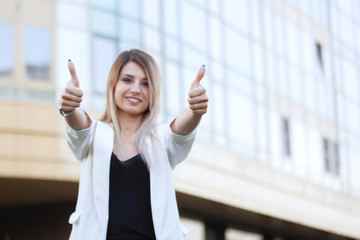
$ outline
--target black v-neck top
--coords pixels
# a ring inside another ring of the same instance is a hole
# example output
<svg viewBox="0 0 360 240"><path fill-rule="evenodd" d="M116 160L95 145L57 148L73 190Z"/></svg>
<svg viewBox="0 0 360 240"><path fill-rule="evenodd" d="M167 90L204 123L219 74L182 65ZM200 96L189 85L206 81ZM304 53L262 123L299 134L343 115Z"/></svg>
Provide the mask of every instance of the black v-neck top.
<svg viewBox="0 0 360 240"><path fill-rule="evenodd" d="M149 170L139 154L126 161L120 161L114 153L111 155L110 173L109 210L109 217L107 235L107 240L156 240L155 236L152 217L150 198L150 179Z"/></svg>

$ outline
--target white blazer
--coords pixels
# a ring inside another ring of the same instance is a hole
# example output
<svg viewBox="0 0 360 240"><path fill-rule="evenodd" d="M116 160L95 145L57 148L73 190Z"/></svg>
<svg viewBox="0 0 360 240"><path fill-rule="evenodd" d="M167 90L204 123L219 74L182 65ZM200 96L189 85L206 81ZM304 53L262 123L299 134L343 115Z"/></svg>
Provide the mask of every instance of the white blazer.
<svg viewBox="0 0 360 240"><path fill-rule="evenodd" d="M107 234L109 198L109 183L110 161L113 148L114 136L114 131L111 125L98 121L92 121L90 128L79 130L75 130L68 126L66 129L66 137L69 145L76 158L81 161L81 170L77 203L75 212L71 214L69 221L72 225L71 240L105 240ZM156 238L158 240L182 240L187 238L188 230L181 225L178 210L172 176L172 171L174 167L188 156L195 138L195 131L185 136L178 135L172 132L171 128L168 125L164 127L158 128L154 131L159 140L153 143L147 138L148 150L152 156L156 156L152 165L149 170L150 174L150 193L152 216Z"/></svg>

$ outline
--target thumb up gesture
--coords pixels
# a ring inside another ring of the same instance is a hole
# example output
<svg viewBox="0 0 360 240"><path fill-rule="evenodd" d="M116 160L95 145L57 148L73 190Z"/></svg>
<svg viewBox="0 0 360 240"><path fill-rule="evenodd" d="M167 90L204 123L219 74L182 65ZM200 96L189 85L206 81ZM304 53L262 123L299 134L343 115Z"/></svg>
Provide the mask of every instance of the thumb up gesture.
<svg viewBox="0 0 360 240"><path fill-rule="evenodd" d="M201 116L207 112L208 102L208 98L206 94L206 90L200 83L201 80L205 74L205 65L203 65L199 70L196 77L192 83L188 94L189 96L188 100L189 106L193 114Z"/></svg>
<svg viewBox="0 0 360 240"><path fill-rule="evenodd" d="M61 93L59 105L60 111L64 112L64 116L67 116L71 114L76 108L80 107L80 103L82 102L83 91L79 88L79 82L73 62L69 59L68 64L69 71L71 75L71 80L67 82L66 86L62 93Z"/></svg>

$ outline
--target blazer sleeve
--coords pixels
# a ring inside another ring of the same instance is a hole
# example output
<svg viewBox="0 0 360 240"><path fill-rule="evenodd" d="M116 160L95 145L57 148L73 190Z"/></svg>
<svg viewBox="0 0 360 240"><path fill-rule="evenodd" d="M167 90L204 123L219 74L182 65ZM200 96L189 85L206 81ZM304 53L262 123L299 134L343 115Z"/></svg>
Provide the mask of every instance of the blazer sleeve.
<svg viewBox="0 0 360 240"><path fill-rule="evenodd" d="M161 127L161 130L166 148L167 153L170 164L172 168L176 168L174 167L181 162L186 159L186 158L189 154L195 139L196 134L196 130L187 135L179 135L174 133L171 128L170 125L165 125Z"/></svg>
<svg viewBox="0 0 360 240"><path fill-rule="evenodd" d="M91 124L89 128L84 129L80 130L76 130L72 128L66 123L66 139L69 146L71 150L77 159L80 161L86 157L88 156L91 143L91 142L93 138L95 122L94 120L90 118L91 120Z"/></svg>

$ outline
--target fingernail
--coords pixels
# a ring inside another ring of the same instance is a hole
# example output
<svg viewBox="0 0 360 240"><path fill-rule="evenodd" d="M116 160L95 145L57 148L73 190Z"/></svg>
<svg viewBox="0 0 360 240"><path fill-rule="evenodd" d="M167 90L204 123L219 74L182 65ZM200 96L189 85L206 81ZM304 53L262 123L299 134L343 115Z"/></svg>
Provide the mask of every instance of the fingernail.
<svg viewBox="0 0 360 240"><path fill-rule="evenodd" d="M68 59L68 62L71 62L71 59Z"/></svg>
<svg viewBox="0 0 360 240"><path fill-rule="evenodd" d="M203 64L202 67L205 68L205 64Z"/></svg>

